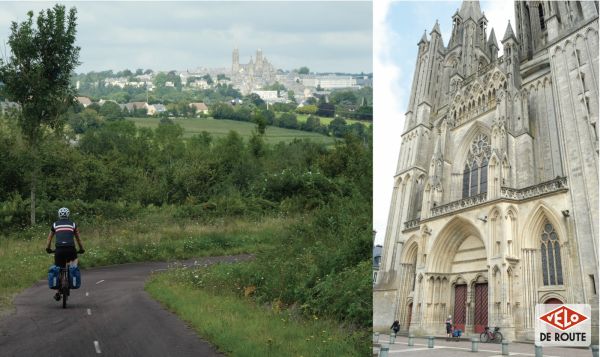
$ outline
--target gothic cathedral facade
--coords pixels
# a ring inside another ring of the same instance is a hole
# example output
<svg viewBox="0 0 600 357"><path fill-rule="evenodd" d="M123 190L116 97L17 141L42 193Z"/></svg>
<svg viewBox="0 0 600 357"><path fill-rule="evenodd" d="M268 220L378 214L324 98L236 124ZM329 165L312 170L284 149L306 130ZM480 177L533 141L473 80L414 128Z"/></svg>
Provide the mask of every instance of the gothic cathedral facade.
<svg viewBox="0 0 600 357"><path fill-rule="evenodd" d="M402 140L380 269L374 289L374 330L387 330L395 318L400 321L402 329L417 334L445 334L444 320L451 314L456 326L469 334L481 332L485 326L498 326L509 340L533 340L535 305L539 303L587 303L598 309L598 127L598 1L518 1L514 3L516 25L509 22L499 44L493 29L488 34L487 21L477 1L464 1L452 18L453 26L451 37L445 47L437 21L430 33L421 37ZM593 320L596 336L598 322L596 314Z"/></svg>

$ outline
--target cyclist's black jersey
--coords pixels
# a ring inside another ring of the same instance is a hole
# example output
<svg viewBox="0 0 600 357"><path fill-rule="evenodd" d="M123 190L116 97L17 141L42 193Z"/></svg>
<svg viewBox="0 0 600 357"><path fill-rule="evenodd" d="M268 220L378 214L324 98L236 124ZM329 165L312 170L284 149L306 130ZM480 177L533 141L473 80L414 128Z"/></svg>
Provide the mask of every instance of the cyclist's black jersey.
<svg viewBox="0 0 600 357"><path fill-rule="evenodd" d="M56 237L56 241L55 245L58 249L58 247L75 247L74 237L77 227L75 223L67 219L62 219L57 221L52 224L51 230L55 233Z"/></svg>

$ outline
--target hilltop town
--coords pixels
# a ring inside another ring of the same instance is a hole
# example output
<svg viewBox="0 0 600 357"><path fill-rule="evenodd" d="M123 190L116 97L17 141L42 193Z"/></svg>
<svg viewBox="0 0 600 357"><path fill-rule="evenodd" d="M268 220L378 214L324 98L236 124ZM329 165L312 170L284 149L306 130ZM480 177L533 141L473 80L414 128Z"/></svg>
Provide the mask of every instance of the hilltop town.
<svg viewBox="0 0 600 357"><path fill-rule="evenodd" d="M230 67L212 68L201 67L191 70L156 71L151 69L123 70L115 73L111 70L77 74L73 76L72 83L77 92L77 107L73 109L68 122L76 133L83 133L89 127L95 127L104 120L113 120L126 118L161 117L169 119L182 118L204 118L227 119L249 122L255 122L258 107L266 125L315 132L330 136L342 137L349 131L360 137L364 136L372 119L372 74L313 73L306 67L289 70L276 69L260 49L245 63L241 63L239 49L233 49ZM17 106L0 97L0 113Z"/></svg>

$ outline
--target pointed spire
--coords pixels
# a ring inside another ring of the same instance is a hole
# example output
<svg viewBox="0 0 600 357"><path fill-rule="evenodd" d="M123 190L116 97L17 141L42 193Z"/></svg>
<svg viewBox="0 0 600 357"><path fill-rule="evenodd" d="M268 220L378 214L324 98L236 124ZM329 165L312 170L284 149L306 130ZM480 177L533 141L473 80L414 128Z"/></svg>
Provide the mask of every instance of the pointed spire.
<svg viewBox="0 0 600 357"><path fill-rule="evenodd" d="M434 26L431 32L432 33L436 32L441 35L441 32L437 18Z"/></svg>
<svg viewBox="0 0 600 357"><path fill-rule="evenodd" d="M422 43L427 43L428 41L427 37L427 33L425 29L423 35L421 39L418 43L419 46Z"/></svg>
<svg viewBox="0 0 600 357"><path fill-rule="evenodd" d="M512 27L509 19L507 28L506 30L502 41L503 43L512 37L515 41L517 41L516 37L512 29Z"/></svg>
<svg viewBox="0 0 600 357"><path fill-rule="evenodd" d="M499 48L498 45L496 38L494 29L492 28L489 38L488 43L488 47L490 46L494 46L497 48Z"/></svg>
<svg viewBox="0 0 600 357"><path fill-rule="evenodd" d="M459 14L463 20L466 20L471 17L474 21L478 21L482 16L479 0L463 0Z"/></svg>

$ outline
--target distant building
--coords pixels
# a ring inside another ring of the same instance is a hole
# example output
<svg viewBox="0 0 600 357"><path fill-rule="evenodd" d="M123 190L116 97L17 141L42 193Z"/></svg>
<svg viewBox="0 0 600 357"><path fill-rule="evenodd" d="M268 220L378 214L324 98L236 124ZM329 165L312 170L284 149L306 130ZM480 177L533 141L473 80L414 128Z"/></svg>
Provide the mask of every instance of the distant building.
<svg viewBox="0 0 600 357"><path fill-rule="evenodd" d="M373 276L373 285L377 281L377 277L379 270L381 260L382 246L383 245L375 245L373 248Z"/></svg>
<svg viewBox="0 0 600 357"><path fill-rule="evenodd" d="M130 112L141 109L148 109L148 104L145 102L131 102L125 104L125 108Z"/></svg>
<svg viewBox="0 0 600 357"><path fill-rule="evenodd" d="M274 101L278 99L279 98L278 93L278 91L274 90L255 90L251 92L259 95L260 98L265 101Z"/></svg>
<svg viewBox="0 0 600 357"><path fill-rule="evenodd" d="M153 104L147 106L147 115L151 116L154 115L166 112L167 111L166 107L162 104Z"/></svg>
<svg viewBox="0 0 600 357"><path fill-rule="evenodd" d="M307 87L320 87L324 89L358 88L357 84L356 79L351 76L325 75L304 75L300 80L303 85Z"/></svg>
<svg viewBox="0 0 600 357"><path fill-rule="evenodd" d="M197 102L199 103L191 103L188 105L192 108L195 108L197 114L201 113L204 114L208 114L209 110L206 104L201 102Z"/></svg>
<svg viewBox="0 0 600 357"><path fill-rule="evenodd" d="M199 80L195 80L189 83L189 87L203 89L207 89L211 87L206 80L202 79L197 79Z"/></svg>
<svg viewBox="0 0 600 357"><path fill-rule="evenodd" d="M86 97L76 97L76 99L80 104L84 106L84 108L91 104L92 104L92 102L90 98Z"/></svg>
<svg viewBox="0 0 600 357"><path fill-rule="evenodd" d="M234 88L239 90L245 95L250 93L254 90L262 87L262 85L273 82L277 73L274 67L263 54L261 49L258 49L256 53L256 61L251 57L249 62L245 64L241 64L239 60L239 50L234 48L232 56L231 79Z"/></svg>
<svg viewBox="0 0 600 357"><path fill-rule="evenodd" d="M239 50L234 48L232 59L232 71L231 75L234 77L241 75L260 77L261 78L270 80L274 78L276 73L275 69L265 56L264 58L261 48L256 51L256 61L253 61L252 56L247 64L240 64L239 59Z"/></svg>

